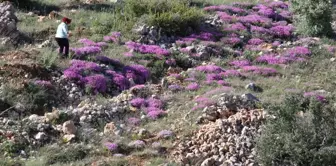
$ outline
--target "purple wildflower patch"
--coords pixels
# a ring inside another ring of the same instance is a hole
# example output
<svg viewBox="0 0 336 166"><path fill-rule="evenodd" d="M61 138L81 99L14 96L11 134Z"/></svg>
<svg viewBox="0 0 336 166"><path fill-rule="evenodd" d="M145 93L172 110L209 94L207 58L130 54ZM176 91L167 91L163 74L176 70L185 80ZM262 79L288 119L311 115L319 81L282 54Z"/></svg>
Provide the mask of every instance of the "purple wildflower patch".
<svg viewBox="0 0 336 166"><path fill-rule="evenodd" d="M223 77L241 77L242 75L242 73L236 70L226 70L226 71L219 74Z"/></svg>
<svg viewBox="0 0 336 166"><path fill-rule="evenodd" d="M294 31L294 27L289 25L284 26L280 25L270 28L271 33L275 36L278 37L283 38L287 38L292 36L292 32Z"/></svg>
<svg viewBox="0 0 336 166"><path fill-rule="evenodd" d="M130 102L130 104L134 107L140 108L147 105L147 103L145 99L141 98L134 98L136 99L132 99Z"/></svg>
<svg viewBox="0 0 336 166"><path fill-rule="evenodd" d="M135 148L144 148L145 146L145 142L141 140L136 140L131 142L127 145Z"/></svg>
<svg viewBox="0 0 336 166"><path fill-rule="evenodd" d="M242 67L243 71L248 72L250 72L254 74L266 76L272 76L278 73L277 72L275 69L266 67L252 66L244 66Z"/></svg>
<svg viewBox="0 0 336 166"><path fill-rule="evenodd" d="M271 34L271 31L270 30L263 27L255 26L251 26L251 28L250 29L253 34L266 35Z"/></svg>
<svg viewBox="0 0 336 166"><path fill-rule="evenodd" d="M118 144L109 142L108 142L104 144L105 148L110 151L116 151L118 148Z"/></svg>
<svg viewBox="0 0 336 166"><path fill-rule="evenodd" d="M138 118L132 117L127 119L128 124L133 125L135 126L140 124L141 122L142 121Z"/></svg>
<svg viewBox="0 0 336 166"><path fill-rule="evenodd" d="M232 45L230 46L235 46L241 43L242 42L240 38L236 37L224 37L226 38L222 38L221 41L225 44Z"/></svg>
<svg viewBox="0 0 336 166"><path fill-rule="evenodd" d="M45 88L52 88L53 87L50 81L41 80L37 80L33 82L34 84Z"/></svg>
<svg viewBox="0 0 336 166"><path fill-rule="evenodd" d="M171 53L168 50L164 49L159 46L155 45L148 45L134 42L130 41L129 42L125 42L127 43L125 44L127 48L136 52L138 52L142 54L152 54L168 56Z"/></svg>
<svg viewBox="0 0 336 166"><path fill-rule="evenodd" d="M186 88L187 90L194 91L198 90L200 88L199 84L195 83L190 83Z"/></svg>
<svg viewBox="0 0 336 166"><path fill-rule="evenodd" d="M109 36L104 36L104 41L108 42L112 42L116 43L120 40L121 34L120 32L111 32L113 33Z"/></svg>
<svg viewBox="0 0 336 166"><path fill-rule="evenodd" d="M160 131L157 135L159 138L169 138L173 136L175 134L170 130L164 130Z"/></svg>
<svg viewBox="0 0 336 166"><path fill-rule="evenodd" d="M236 67L248 66L251 65L251 62L247 60L234 60L236 61L232 61L228 64L235 66Z"/></svg>
<svg viewBox="0 0 336 166"><path fill-rule="evenodd" d="M105 75L97 74L96 75L88 76L84 78L86 82L86 86L88 87L95 93L99 92L102 93L106 92L107 88L107 79L103 76Z"/></svg>
<svg viewBox="0 0 336 166"><path fill-rule="evenodd" d="M169 89L173 91L178 91L182 90L182 87L180 85L174 84L173 85L169 85L168 88Z"/></svg>
<svg viewBox="0 0 336 166"><path fill-rule="evenodd" d="M123 69L124 75L125 73L126 78L131 79L132 79L138 84L143 84L148 80L150 75L150 71L145 67L141 65L140 65L132 64L134 65L126 66Z"/></svg>
<svg viewBox="0 0 336 166"><path fill-rule="evenodd" d="M226 31L232 31L237 32L242 31L246 31L247 29L243 24L238 22L239 23L230 24L225 28L223 29Z"/></svg>
<svg viewBox="0 0 336 166"><path fill-rule="evenodd" d="M233 21L237 18L234 16L232 16L228 14L225 12L217 12L217 14L221 20L225 22L230 23L235 22Z"/></svg>
<svg viewBox="0 0 336 166"><path fill-rule="evenodd" d="M294 47L290 49L286 52L286 56L287 55L291 57L294 57L307 56L311 54L311 52L308 48L301 46L296 46L298 47Z"/></svg>
<svg viewBox="0 0 336 166"><path fill-rule="evenodd" d="M248 43L248 44L253 45L259 45L265 42L264 41L264 40L257 38L253 38L249 40Z"/></svg>
<svg viewBox="0 0 336 166"><path fill-rule="evenodd" d="M148 107L163 108L163 102L161 100L153 98L149 98L151 99L147 99L147 102L146 100Z"/></svg>
<svg viewBox="0 0 336 166"><path fill-rule="evenodd" d="M207 73L219 73L225 70L220 67L215 65L203 65L201 66L196 67L196 70Z"/></svg>
<svg viewBox="0 0 336 166"><path fill-rule="evenodd" d="M260 26L264 25L268 25L273 21L269 18L265 17L255 14L252 14L250 15L238 17L238 21L243 22L241 23L247 24L260 25Z"/></svg>
<svg viewBox="0 0 336 166"><path fill-rule="evenodd" d="M294 59L289 57L283 57L278 55L268 54L267 55L263 55L258 57L256 60L256 62L271 64L286 64L290 62L294 61Z"/></svg>
<svg viewBox="0 0 336 166"><path fill-rule="evenodd" d="M176 60L172 58L173 59L169 59L165 61L166 64L170 66L175 66L176 64Z"/></svg>
<svg viewBox="0 0 336 166"><path fill-rule="evenodd" d="M165 113L167 112L165 112L161 110L157 111L151 111L147 113L148 118L149 118L153 120L157 119L167 114Z"/></svg>
<svg viewBox="0 0 336 166"><path fill-rule="evenodd" d="M118 60L112 59L105 56L95 56L95 60L101 63L108 65L118 66L122 66L122 63Z"/></svg>
<svg viewBox="0 0 336 166"><path fill-rule="evenodd" d="M102 49L100 47L96 46L84 46L86 47L75 48L71 48L71 49L74 53L75 55L79 56L91 54L98 54L102 52Z"/></svg>

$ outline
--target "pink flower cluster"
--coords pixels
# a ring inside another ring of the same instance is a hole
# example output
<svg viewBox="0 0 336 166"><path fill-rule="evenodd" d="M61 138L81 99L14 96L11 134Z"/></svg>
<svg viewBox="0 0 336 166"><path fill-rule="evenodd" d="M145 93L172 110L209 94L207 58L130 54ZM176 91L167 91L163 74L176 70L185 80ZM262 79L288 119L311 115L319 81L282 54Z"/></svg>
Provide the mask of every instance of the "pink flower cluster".
<svg viewBox="0 0 336 166"><path fill-rule="evenodd" d="M307 56L311 54L311 52L308 48L301 46L296 46L298 47L294 47L290 49L286 52L286 56L287 55L291 57L298 57Z"/></svg>
<svg viewBox="0 0 336 166"><path fill-rule="evenodd" d="M235 66L235 67L250 66L251 64L251 62L247 60L234 60L236 61L232 61L228 64Z"/></svg>
<svg viewBox="0 0 336 166"><path fill-rule="evenodd" d="M118 61L114 61L110 59L103 58L103 60L108 60L109 63L113 62L114 65L102 68L96 63L88 61L76 60L72 60L70 67L66 69L63 73L64 77L75 82L80 85L83 85L88 88L94 93L105 93L111 88L116 88L119 90L124 90L130 88L130 78L137 84L143 84L149 79L150 73L148 69L141 65L134 65L124 66ZM116 70L116 66L120 68L120 70Z"/></svg>
<svg viewBox="0 0 336 166"><path fill-rule="evenodd" d="M107 46L107 43L103 42L95 42L86 38L82 38L84 39L80 39L79 42L83 44L85 46L90 46L103 47Z"/></svg>
<svg viewBox="0 0 336 166"><path fill-rule="evenodd" d="M196 67L196 70L207 73L219 73L225 70L220 67L215 65L203 65L201 66Z"/></svg>
<svg viewBox="0 0 336 166"><path fill-rule="evenodd" d="M166 112L162 110L164 105L163 103L160 99L152 98L145 99L143 98L135 98L131 100L130 103L132 106L140 109L140 108L146 113L149 118L154 120L166 114Z"/></svg>
<svg viewBox="0 0 336 166"><path fill-rule="evenodd" d="M71 48L71 52L72 50L75 54L75 55L79 56L91 54L98 54L102 52L102 51L101 47L97 46L84 46L86 47L75 48Z"/></svg>
<svg viewBox="0 0 336 166"><path fill-rule="evenodd" d="M194 91L198 90L200 88L199 84L195 83L190 83L186 88L187 90Z"/></svg>
<svg viewBox="0 0 336 166"><path fill-rule="evenodd" d="M34 84L45 88L52 88L53 87L50 81L41 80L37 80L33 82Z"/></svg>
<svg viewBox="0 0 336 166"><path fill-rule="evenodd" d="M191 109L193 110L197 110L202 109L208 106L210 106L216 103L215 101L214 101L209 98L205 97L199 97L193 100L198 104L196 106Z"/></svg>
<svg viewBox="0 0 336 166"><path fill-rule="evenodd" d="M305 92L303 95L303 96L308 98L315 97L315 99L323 103L327 102L327 100L325 96L315 91L310 91L312 92Z"/></svg>
<svg viewBox="0 0 336 166"><path fill-rule="evenodd" d="M227 70L225 71L220 73L221 76L225 78L228 77L241 77L244 75L242 73L236 70Z"/></svg>
<svg viewBox="0 0 336 166"><path fill-rule="evenodd" d="M162 55L166 56L170 55L170 52L168 50L164 49L159 46L155 45L148 45L134 42L130 41L129 42L125 42L127 43L125 44L127 48L136 52L138 52L142 54L151 54Z"/></svg>
<svg viewBox="0 0 336 166"><path fill-rule="evenodd" d="M236 18L235 16L232 16L228 14L225 12L217 12L216 14L218 15L221 20L228 23L232 23L235 22Z"/></svg>
<svg viewBox="0 0 336 166"><path fill-rule="evenodd" d="M272 76L277 74L277 70L272 68L265 67L255 66L243 66L242 69L245 72L247 72L259 75L266 76Z"/></svg>
<svg viewBox="0 0 336 166"><path fill-rule="evenodd" d="M301 62L305 60L304 58L296 57L283 56L271 54L267 54L265 55L259 56L256 60L256 62L271 64L285 64L293 62Z"/></svg>
<svg viewBox="0 0 336 166"><path fill-rule="evenodd" d="M120 42L121 33L119 32L111 32L113 33L109 36L104 36L104 41L108 42L112 42L117 43L119 40Z"/></svg>
<svg viewBox="0 0 336 166"><path fill-rule="evenodd" d="M226 31L237 31L235 32L240 31L246 31L247 29L243 24L238 22L239 23L230 24L225 28L223 29Z"/></svg>
<svg viewBox="0 0 336 166"><path fill-rule="evenodd" d="M287 38L292 36L292 32L294 31L294 27L293 26L285 25L287 26L279 25L277 26L275 26L271 28L270 29L271 32L274 36L282 38Z"/></svg>

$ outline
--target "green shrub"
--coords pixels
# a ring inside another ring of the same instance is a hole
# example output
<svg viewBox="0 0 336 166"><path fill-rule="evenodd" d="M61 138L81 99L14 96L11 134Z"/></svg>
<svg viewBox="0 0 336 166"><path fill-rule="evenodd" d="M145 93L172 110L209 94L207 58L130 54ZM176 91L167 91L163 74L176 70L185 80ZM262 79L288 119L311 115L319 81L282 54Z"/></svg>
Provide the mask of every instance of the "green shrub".
<svg viewBox="0 0 336 166"><path fill-rule="evenodd" d="M21 161L16 161L13 159L4 159L0 158L0 165L3 166L24 166Z"/></svg>
<svg viewBox="0 0 336 166"><path fill-rule="evenodd" d="M48 154L46 163L47 165L51 165L57 163L67 163L76 161L84 159L88 154L88 150L83 147L79 146L80 147L71 147L60 150L61 149L54 149L54 148L47 151Z"/></svg>
<svg viewBox="0 0 336 166"><path fill-rule="evenodd" d="M27 146L24 142L20 141L19 142L7 141L7 140L3 142L0 145L0 150L1 154L6 154L6 156L8 156L12 157L17 156L20 152L21 150L25 150L26 146Z"/></svg>
<svg viewBox="0 0 336 166"><path fill-rule="evenodd" d="M54 106L57 100L55 93L52 89L39 86L36 85L32 83L28 83L25 88L21 89L16 89L11 87L7 85L6 86L2 92L1 95L4 99L4 101L11 105L15 105L19 103L20 103L24 106L24 110L28 111L31 113L40 114L44 114L45 111L50 110L51 110L52 106Z"/></svg>
<svg viewBox="0 0 336 166"><path fill-rule="evenodd" d="M331 0L291 0L291 7L294 14L294 18L296 25L298 33L308 36L327 36L331 34L332 34L332 29L331 25L332 17L332 5L330 1Z"/></svg>
<svg viewBox="0 0 336 166"><path fill-rule="evenodd" d="M47 68L52 68L56 66L58 58L58 54L55 52L51 51L51 48L47 48L50 50L45 49L38 58L39 62L45 66Z"/></svg>
<svg viewBox="0 0 336 166"><path fill-rule="evenodd" d="M151 77L154 82L158 82L164 75L165 74L168 67L166 66L165 65L165 61L163 60L154 60L150 62L147 66L149 69L151 73Z"/></svg>
<svg viewBox="0 0 336 166"><path fill-rule="evenodd" d="M178 35L186 35L186 31L189 27L193 29L197 29L199 24L203 17L203 13L199 8L189 6L188 0L173 0L169 1L165 0L127 0L125 3L125 12L135 17L139 18L145 16L145 23L150 26L154 26L162 28L162 31L168 34L173 35L177 34Z"/></svg>
<svg viewBox="0 0 336 166"><path fill-rule="evenodd" d="M333 103L328 104L317 101L315 98L310 100L301 98L300 96L291 96L286 98L284 102L280 105L273 106L269 107L269 111L277 118L268 120L264 127L260 136L257 141L257 153L260 164L270 166L275 165L316 166L327 166L336 165L336 109ZM327 100L330 101L335 101L333 97Z"/></svg>

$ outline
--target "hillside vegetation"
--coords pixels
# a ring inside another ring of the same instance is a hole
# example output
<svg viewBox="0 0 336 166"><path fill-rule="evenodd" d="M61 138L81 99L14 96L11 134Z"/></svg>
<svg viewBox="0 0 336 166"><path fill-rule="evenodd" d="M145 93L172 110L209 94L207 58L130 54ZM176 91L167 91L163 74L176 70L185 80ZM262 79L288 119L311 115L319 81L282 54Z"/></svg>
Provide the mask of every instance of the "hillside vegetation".
<svg viewBox="0 0 336 166"><path fill-rule="evenodd" d="M0 124L0 166L42 166L46 165L59 166L77 165L82 166L172 166L183 165L218 166L222 165L261 166L336 166L335 146L336 138L336 116L335 112L336 62L335 21L332 3L327 0L294 0L288 1L256 0L64 0L0 0ZM57 28L63 17L71 18L70 31L70 54L67 58L58 55L58 46L54 38Z"/></svg>

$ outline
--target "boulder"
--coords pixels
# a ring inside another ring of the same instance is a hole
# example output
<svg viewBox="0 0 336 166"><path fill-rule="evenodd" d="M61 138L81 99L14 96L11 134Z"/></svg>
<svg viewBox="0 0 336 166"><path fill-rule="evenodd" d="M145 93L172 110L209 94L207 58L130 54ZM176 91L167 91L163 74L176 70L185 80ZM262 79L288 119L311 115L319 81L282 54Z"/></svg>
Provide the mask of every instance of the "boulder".
<svg viewBox="0 0 336 166"><path fill-rule="evenodd" d="M70 121L67 121L63 123L63 127L62 129L64 134L75 134L77 130L75 125L73 121L69 120Z"/></svg>

